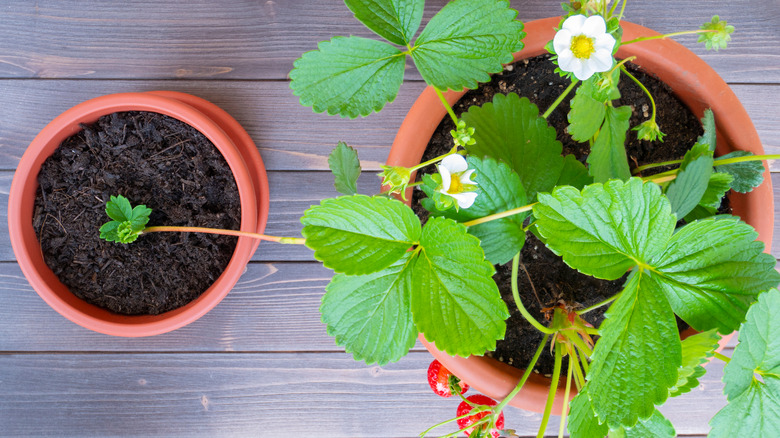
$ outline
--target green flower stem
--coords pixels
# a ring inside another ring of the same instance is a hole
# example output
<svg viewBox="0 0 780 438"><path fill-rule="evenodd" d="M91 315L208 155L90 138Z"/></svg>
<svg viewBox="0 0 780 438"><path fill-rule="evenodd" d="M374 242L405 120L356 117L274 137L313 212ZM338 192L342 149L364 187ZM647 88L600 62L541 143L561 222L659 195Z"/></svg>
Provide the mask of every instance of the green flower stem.
<svg viewBox="0 0 780 438"><path fill-rule="evenodd" d="M729 363L731 359L728 357L718 352L713 352L713 355L714 357L719 359L726 363Z"/></svg>
<svg viewBox="0 0 780 438"><path fill-rule="evenodd" d="M656 176L645 178L642 179L645 181L652 182L660 185L671 181L675 179L677 175L675 174L673 175Z"/></svg>
<svg viewBox="0 0 780 438"><path fill-rule="evenodd" d="M551 414L553 404L558 387L558 382L560 377L562 364L562 358L561 345L557 343L555 345L555 359L550 390L547 400L542 420L537 437L538 438L544 438L545 431ZM564 403L568 403L567 399Z"/></svg>
<svg viewBox="0 0 780 438"><path fill-rule="evenodd" d="M715 160L714 165L715 166L730 164L745 162L756 161L773 160L780 159L780 154L769 154L765 155L755 155L740 157L734 157L725 159Z"/></svg>
<svg viewBox="0 0 780 438"><path fill-rule="evenodd" d="M638 58L635 56L631 56L629 57L624 59L619 62L611 69L608 72L604 73L604 76L609 77L614 71L614 70L622 67L628 62L630 62Z"/></svg>
<svg viewBox="0 0 780 438"><path fill-rule="evenodd" d="M500 413L503 409L520 391L530 376L540 356L550 337L550 334L545 334L534 355L525 370L521 378L515 388L495 407L494 412Z"/></svg>
<svg viewBox="0 0 780 438"><path fill-rule="evenodd" d="M139 234L143 234L157 232L193 232L224 235L242 237L248 237L267 241L271 241L284 244L305 244L305 238L282 237L234 230L208 228L202 227L188 227L166 226L147 227Z"/></svg>
<svg viewBox="0 0 780 438"><path fill-rule="evenodd" d="M670 165L678 164L682 163L682 159L677 160L672 160L663 162L646 164L646 165L639 166L635 168L632 174L636 175L644 170L659 167Z"/></svg>
<svg viewBox="0 0 780 438"><path fill-rule="evenodd" d="M572 377L573 369L574 367L572 362L577 360L570 355L569 354L568 363L568 369L567 374L566 387L564 395L564 400L568 401L570 393ZM568 402L564 402L561 417L559 429L559 438L563 438L565 430L566 422L568 411Z"/></svg>
<svg viewBox="0 0 780 438"><path fill-rule="evenodd" d="M408 188L418 186L423 184L422 180L417 182L411 183L406 186ZM390 189L377 194L381 196L383 195L387 195L391 194L394 190L395 189Z"/></svg>
<svg viewBox="0 0 780 438"><path fill-rule="evenodd" d="M580 357L580 359L577 363L582 365L582 368L586 376L589 370L589 366L588 357L586 357L584 352L578 350L578 353ZM584 378L583 380L583 384L585 382Z"/></svg>
<svg viewBox="0 0 780 438"><path fill-rule="evenodd" d="M545 119L550 115L565 98L574 88L580 81L576 79L571 82L571 83L558 97L545 112L542 116Z"/></svg>
<svg viewBox="0 0 780 438"><path fill-rule="evenodd" d="M516 305L525 319L539 331L546 334L552 334L556 333L556 330L546 327L537 321L527 310L522 303L519 294L518 284L517 280L519 264L519 260L520 252L512 260L512 278L511 284L512 292Z"/></svg>
<svg viewBox="0 0 780 438"><path fill-rule="evenodd" d="M582 315L596 309L606 305L618 298L619 294L617 294L613 296L602 301L598 303L581 310L574 312L578 315Z"/></svg>
<svg viewBox="0 0 780 438"><path fill-rule="evenodd" d="M589 358L593 353L591 348L587 345L585 343L576 333L574 334L565 333L564 336L572 342L579 350L584 352Z"/></svg>
<svg viewBox="0 0 780 438"><path fill-rule="evenodd" d="M434 89L437 95L453 121L456 127L457 127L458 122L458 118L455 114L452 108L449 104L446 99L443 95L442 91L440 90L436 87L434 87Z"/></svg>
<svg viewBox="0 0 780 438"><path fill-rule="evenodd" d="M410 168L410 172L413 172L429 165L437 163L444 159L444 158L457 152L457 146L447 153L434 158L425 162L419 164Z"/></svg>
<svg viewBox="0 0 780 438"><path fill-rule="evenodd" d="M661 35L642 37L631 40L626 42L622 42L621 45L633 44L638 42L645 41L660 39L664 39L672 37L691 34L712 33L718 32L717 30L711 29L697 29L699 30L683 31L675 32Z"/></svg>
<svg viewBox="0 0 780 438"><path fill-rule="evenodd" d="M654 100L651 94L647 88L636 78L626 69L624 65L621 65L621 71L624 73L638 85L648 97L651 103L652 107L652 113L651 120L655 121L656 117L656 105Z"/></svg>
<svg viewBox="0 0 780 438"><path fill-rule="evenodd" d="M462 223L468 227L488 222L502 218L507 217L527 211L531 211L536 203L531 204L502 212L490 215L470 221Z"/></svg>
<svg viewBox="0 0 780 438"><path fill-rule="evenodd" d="M619 2L619 0L616 0L613 4L609 11L609 16L612 16ZM608 15L605 15L605 20L607 16ZM624 8L625 6L625 1L624 3Z"/></svg>
<svg viewBox="0 0 780 438"><path fill-rule="evenodd" d="M441 422L435 425L430 427L420 434L420 437L422 438L430 432L435 429L449 423L454 422L460 419L466 418L477 413L490 409L488 408L479 410L478 412L470 412L464 415ZM439 438L452 437L457 435L461 432L459 429L458 431L445 435ZM474 425L487 421L482 418L479 422ZM488 416L483 418L489 418Z"/></svg>
<svg viewBox="0 0 780 438"><path fill-rule="evenodd" d="M574 368L575 385L579 391L585 384L585 379L583 371L580 362L581 360L584 361L586 360L582 352L578 352L579 360L574 359L570 361L570 367Z"/></svg>

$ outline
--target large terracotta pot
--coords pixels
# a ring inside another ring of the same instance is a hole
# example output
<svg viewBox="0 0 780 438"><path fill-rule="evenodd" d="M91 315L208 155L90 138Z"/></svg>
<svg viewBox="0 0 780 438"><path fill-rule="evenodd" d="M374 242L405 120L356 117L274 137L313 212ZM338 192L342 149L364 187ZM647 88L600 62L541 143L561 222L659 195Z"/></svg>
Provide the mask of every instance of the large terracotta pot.
<svg viewBox="0 0 780 438"><path fill-rule="evenodd" d="M62 141L81 130L80 125L94 123L100 116L123 111L144 111L160 113L175 118L196 128L208 138L223 155L233 173L239 191L241 210L241 231L262 232L265 228L269 203L267 178L264 166L256 146L242 127L227 113L210 102L188 94L166 91L143 93L124 93L102 96L76 105L54 119L34 139L22 157L15 173L9 196L8 218L11 241L15 255L23 273L41 298L64 317L86 328L105 334L128 337L150 336L171 331L194 321L216 306L234 286L257 247L258 241L244 237L239 238L232 258L219 278L197 299L182 307L159 315L149 316L136 316L120 315L90 304L78 298L63 285L45 263L32 223L34 201L38 185L37 177L43 162L55 151Z"/></svg>
<svg viewBox="0 0 780 438"><path fill-rule="evenodd" d="M744 150L759 154L764 153L759 137L747 113L733 92L719 75L694 53L672 40L652 40L621 47L616 55L620 58L637 56L634 62L655 75L672 88L677 96L701 119L706 108L713 109L717 130L717 154L721 155L736 150ZM400 127L388 158L388 165L411 166L419 163L430 138L446 112L432 88L428 87L415 102ZM522 371L487 357L452 357L438 350L421 335L419 339L430 352L451 371L477 390L497 399L503 399L515 386L521 376ZM772 239L774 216L773 197L769 171L765 170L763 184L746 195L735 193L729 197L734 213L757 229L760 238L769 252ZM547 53L543 46L554 37L554 29L560 22L559 16L526 23L525 49L515 54L515 61ZM533 374L519 394L511 401L511 405L531 411L542 412L549 392L550 379ZM659 35L653 30L623 21L624 42L642 36ZM559 387L553 412L560 412L565 391ZM444 95L450 104L454 104L465 92L449 92ZM721 349L729 341L730 335L721 339Z"/></svg>

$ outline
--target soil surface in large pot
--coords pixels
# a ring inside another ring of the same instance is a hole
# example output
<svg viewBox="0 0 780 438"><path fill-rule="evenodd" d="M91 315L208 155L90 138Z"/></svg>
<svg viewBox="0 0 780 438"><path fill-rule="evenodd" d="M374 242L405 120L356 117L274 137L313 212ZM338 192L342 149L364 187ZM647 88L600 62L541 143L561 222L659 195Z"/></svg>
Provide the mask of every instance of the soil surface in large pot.
<svg viewBox="0 0 780 438"><path fill-rule="evenodd" d="M64 284L78 297L90 303L121 314L134 315L143 314L156 315L185 305L199 296L218 278L232 257L238 238L196 233L155 233L141 236L134 242L127 245L100 240L98 228L110 219L105 212L105 204L111 195L124 195L134 205L143 204L153 210L148 226L161 225L192 226L238 229L240 222L240 201L236 184L229 166L217 149L203 134L187 124L162 114L146 112L127 112L107 115L66 140L43 165L38 177L39 185L36 198L33 225L41 245L46 263Z"/></svg>
<svg viewBox="0 0 780 438"><path fill-rule="evenodd" d="M521 299L531 314L546 325L545 310L562 301L576 308L584 308L598 303L618 293L622 288L625 277L614 281L599 280L573 270L547 248L531 233L527 233L526 243L521 253L521 263L518 278ZM701 123L691 111L675 97L666 85L629 64L629 71L646 86L654 98L657 108L656 120L666 136L663 142L638 141L635 131L629 131L626 146L630 167L682 158L703 132ZM496 93L514 93L526 97L540 108L540 114L544 112L568 85L569 81L554 72L555 66L549 59L549 54L519 61L507 67L503 73L494 75L491 81L465 94L452 108L459 115L473 105L481 105L492 100ZM512 366L523 368L529 363L543 337L541 333L525 321L514 302L511 290L511 263L496 267L495 280L510 311L505 339L498 342L496 350L488 355ZM646 94L628 77L621 75L619 88L622 96L614 106L629 105L632 109L630 127L636 127L651 116L652 106ZM584 164L589 150L587 143L576 142L567 134L569 103L573 91L548 118L548 123L558 132L557 139L563 144L563 154L573 154ZM455 128L449 117L445 117L432 137L421 161L426 161L449 151L454 145L449 131ZM536 371L545 374L552 373L554 359L547 348L537 363ZM583 319L597 327L602 323L607 305L583 315ZM424 194L416 189L412 204L416 213L424 219L427 214L418 201ZM436 173L434 165L418 171L418 179L424 173ZM657 168L643 175L661 172L669 168ZM681 330L688 326L678 319Z"/></svg>

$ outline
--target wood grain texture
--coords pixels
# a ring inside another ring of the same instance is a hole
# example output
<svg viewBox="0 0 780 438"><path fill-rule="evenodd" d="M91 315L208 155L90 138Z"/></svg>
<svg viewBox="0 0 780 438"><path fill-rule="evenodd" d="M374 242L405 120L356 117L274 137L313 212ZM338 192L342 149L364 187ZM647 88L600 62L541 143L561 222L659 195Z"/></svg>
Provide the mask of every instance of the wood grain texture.
<svg viewBox="0 0 780 438"><path fill-rule="evenodd" d="M72 354L0 355L0 394L0 428L4 435L104 436L120 434L124 436L242 436L383 437L414 437L431 425L455 416L457 400L439 398L429 390L425 375L431 357L426 353L412 353L397 363L382 367L366 367L339 353L241 354ZM674 424L681 435L705 435L708 431L707 420L726 403L721 388L722 364L712 363L698 388L689 393L671 400L661 409ZM542 416L509 407L505 413L507 427L514 428L522 437L535 434ZM548 427L547 434L557 434L558 416L553 416ZM452 430L444 427L435 436Z"/></svg>
<svg viewBox="0 0 780 438"><path fill-rule="evenodd" d="M214 3L203 0L96 2L86 5L75 0L45 1L12 0L4 2L0 24L0 78L106 78L171 79L194 78L245 79L285 79L293 61L306 51L315 49L317 42L339 35L375 36L352 16L341 0L321 0L315 3L305 0L263 1L249 0ZM777 5L765 0L745 0L738 2L700 1L682 6L678 0L637 0L631 2L625 18L663 33L697 28L715 12L737 27L733 42L726 51L708 53L693 35L678 39L708 62L729 82L780 82L780 56L775 49L780 43L780 34L776 31L780 16ZM527 21L561 14L559 2L536 2L513 0L511 6L519 11L519 19ZM426 3L425 24L446 0L430 0ZM409 78L420 77L410 70Z"/></svg>
<svg viewBox="0 0 780 438"><path fill-rule="evenodd" d="M162 89L191 93L211 101L224 109L240 122L256 143L268 170L328 170L327 157L338 141L344 141L357 149L364 169L377 170L385 162L396 133L409 109L425 86L420 82L405 82L397 98L380 113L354 120L314 113L308 108L300 106L290 90L287 82L245 81L144 81L0 80L0 96L4 96L0 109L0 170L12 170L32 140L43 127L59 114L78 103L102 95L121 92L139 92ZM732 87L751 117L765 146L766 153L780 153L780 129L775 119L777 113L774 103L780 100L780 85L736 85ZM773 162L771 170L780 171L780 164Z"/></svg>

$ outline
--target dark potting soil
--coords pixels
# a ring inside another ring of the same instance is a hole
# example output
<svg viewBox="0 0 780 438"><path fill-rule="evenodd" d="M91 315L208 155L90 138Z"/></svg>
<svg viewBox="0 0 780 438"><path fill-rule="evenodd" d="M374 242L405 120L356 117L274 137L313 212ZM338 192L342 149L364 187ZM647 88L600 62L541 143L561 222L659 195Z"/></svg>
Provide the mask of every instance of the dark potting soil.
<svg viewBox="0 0 780 438"><path fill-rule="evenodd" d="M105 212L105 205L111 195L124 195L134 205L143 204L153 210L148 225L194 226L236 229L240 226L240 202L237 187L231 171L221 154L205 136L191 126L163 114L144 112L127 112L107 115L63 142L53 155L44 163L38 177L40 186L37 193L33 222L47 264L64 284L78 297L88 302L121 314L159 314L183 306L196 298L216 280L228 264L236 245L237 238L198 233L149 233L128 245L101 240L98 231L101 225L110 220Z"/></svg>
<svg viewBox="0 0 780 438"><path fill-rule="evenodd" d="M522 251L518 281L522 302L532 315L546 324L543 308L554 306L561 299L570 305L583 308L596 304L618 293L622 288L626 277L613 281L600 280L580 273L570 268L531 233L527 233L526 243ZM680 159L703 132L700 121L672 93L668 86L629 63L629 71L646 86L655 99L657 110L656 120L665 136L664 142L650 142L637 140L635 131L628 132L626 147L631 169L643 164ZM526 97L540 108L541 115L570 83L553 71L555 67L547 54L512 64L500 74L494 75L491 81L465 94L453 108L458 116L472 106L492 101L494 94L513 92ZM510 311L505 339L498 342L496 350L487 354L505 363L521 368L527 366L543 337L541 333L526 322L515 305L511 290L511 263L496 267L494 278ZM622 74L619 87L622 96L614 106L629 105L633 111L629 125L633 128L651 116L651 103L643 91L629 78ZM589 150L588 143L577 143L566 133L569 99L565 99L548 118L548 123L556 129L558 140L563 144L563 154L573 154L584 164ZM449 151L454 144L449 133L454 127L449 117L445 117L432 137L421 161L426 161ZM552 373L553 357L546 348L534 369L543 374ZM608 305L584 314L582 318L597 327L602 323ZM423 194L416 189L413 200L413 209L424 221L428 214L418 203ZM424 173L436 173L435 166L430 166L418 172L418 178ZM669 168L657 168L645 175L665 171Z"/></svg>

